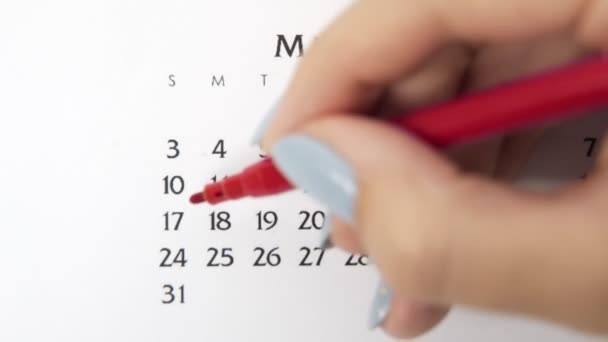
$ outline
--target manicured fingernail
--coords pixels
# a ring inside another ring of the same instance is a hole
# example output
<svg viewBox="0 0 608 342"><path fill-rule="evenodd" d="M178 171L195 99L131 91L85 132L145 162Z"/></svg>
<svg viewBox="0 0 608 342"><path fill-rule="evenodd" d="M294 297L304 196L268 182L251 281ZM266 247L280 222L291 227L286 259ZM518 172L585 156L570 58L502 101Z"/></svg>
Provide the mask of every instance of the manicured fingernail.
<svg viewBox="0 0 608 342"><path fill-rule="evenodd" d="M253 145L259 145L259 144L267 129L275 112L276 106L275 104L266 114L262 119L262 120L258 125L253 134L251 139L250 140L250 144Z"/></svg>
<svg viewBox="0 0 608 342"><path fill-rule="evenodd" d="M370 330L376 328L382 324L389 312L392 300L392 291L388 288L381 282L378 287L375 294L371 307L369 314L368 321L368 327Z"/></svg>
<svg viewBox="0 0 608 342"><path fill-rule="evenodd" d="M326 219L324 224L322 228L321 229L321 235L319 239L319 243L318 246L323 249L329 249L333 247L333 244L330 238L331 236L331 221L330 219Z"/></svg>
<svg viewBox="0 0 608 342"><path fill-rule="evenodd" d="M354 203L356 198L357 188L354 173L346 161L325 144L309 136L298 134L294 134L283 138L277 142L273 148L272 155L276 166L290 182L300 188L304 188L314 197L329 208L331 212L349 223L354 223Z"/></svg>

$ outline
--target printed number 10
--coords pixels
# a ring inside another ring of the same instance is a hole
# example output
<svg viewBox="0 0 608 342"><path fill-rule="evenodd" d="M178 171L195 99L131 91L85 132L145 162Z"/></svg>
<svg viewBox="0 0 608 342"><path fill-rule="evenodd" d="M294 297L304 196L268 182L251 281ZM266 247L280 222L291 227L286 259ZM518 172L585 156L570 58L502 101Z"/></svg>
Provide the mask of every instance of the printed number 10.
<svg viewBox="0 0 608 342"><path fill-rule="evenodd" d="M174 194L178 195L182 193L184 189L185 184L183 178L180 176L174 176L170 177L166 175L163 179L164 185L164 194Z"/></svg>

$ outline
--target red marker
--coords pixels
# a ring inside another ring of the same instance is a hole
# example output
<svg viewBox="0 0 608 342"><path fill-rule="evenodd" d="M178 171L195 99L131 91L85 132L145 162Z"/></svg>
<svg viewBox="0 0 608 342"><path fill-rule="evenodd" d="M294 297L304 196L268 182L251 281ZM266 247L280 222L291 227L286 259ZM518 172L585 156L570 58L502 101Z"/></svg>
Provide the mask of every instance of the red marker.
<svg viewBox="0 0 608 342"><path fill-rule="evenodd" d="M393 119L389 122L414 134L431 145L439 148L471 141L539 124L573 117L608 104L608 55L553 71L544 73L515 82L511 82L494 88L476 93ZM206 185L202 192L193 195L190 200L193 203L207 202L213 204L248 196L257 197L277 194L294 188L274 166L271 159L267 158L247 168L239 174L227 178L222 181Z"/></svg>

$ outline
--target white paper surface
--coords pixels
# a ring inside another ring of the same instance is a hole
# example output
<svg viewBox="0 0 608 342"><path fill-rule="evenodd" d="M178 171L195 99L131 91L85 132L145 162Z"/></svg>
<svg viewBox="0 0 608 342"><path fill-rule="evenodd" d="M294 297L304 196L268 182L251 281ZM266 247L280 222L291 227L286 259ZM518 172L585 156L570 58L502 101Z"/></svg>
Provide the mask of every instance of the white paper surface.
<svg viewBox="0 0 608 342"><path fill-rule="evenodd" d="M383 332L366 330L366 317L378 277L371 266L344 266L350 255L336 250L326 251L320 266L302 267L303 247L314 248L320 235L317 230L298 230L304 213L323 209L300 192L255 201L245 200L218 207L188 205L187 199L219 170L236 169L257 158L257 150L246 146L254 128L282 91L298 58L275 58L277 34L292 39L300 33L306 45L348 2L342 1L293 1L64 1L7 1L0 4L0 71L1 221L0 341L10 341L388 341ZM540 322L456 309L445 322L419 341L592 341L596 340ZM539 149L525 181L544 186L581 176L590 162L584 137L598 137L604 128L593 117L566 131L556 130ZM169 248L173 259L181 247L185 252L186 266L159 267L163 257L162 248ZM256 213L274 210L279 222L272 230L258 231ZM210 229L211 212L229 211L231 228L225 231ZM182 194L164 194L163 177L181 176L185 183ZM262 260L274 249L281 259L280 265L253 267L261 247L265 251ZM226 267L207 267L213 252L209 248L219 249L216 262L233 263ZM177 140L180 156L168 160L170 138ZM212 152L219 139L225 140L225 159ZM171 230L177 217L171 212L184 212L178 231ZM163 304L168 298L166 285L173 286L174 303ZM212 86L213 77L223 77L225 86ZM164 214L168 212L172 220L166 232ZM319 252L313 250L308 261L316 261ZM185 304L180 302L182 285Z"/></svg>

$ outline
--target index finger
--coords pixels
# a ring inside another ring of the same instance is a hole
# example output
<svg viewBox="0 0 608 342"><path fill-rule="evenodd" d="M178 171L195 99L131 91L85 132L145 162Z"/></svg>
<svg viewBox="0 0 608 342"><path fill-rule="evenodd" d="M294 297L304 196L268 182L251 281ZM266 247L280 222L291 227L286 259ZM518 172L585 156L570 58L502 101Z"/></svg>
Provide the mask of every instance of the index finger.
<svg viewBox="0 0 608 342"><path fill-rule="evenodd" d="M342 14L312 45L304 55L272 118L266 122L268 126L260 142L265 150L279 138L310 120L335 113L353 113L363 111L375 101L386 86L408 74L434 51L447 43L460 42L475 44L533 38L552 33L570 33L573 39L592 48L598 48L608 43L608 1L578 0L536 0L486 1L456 0L360 0Z"/></svg>

